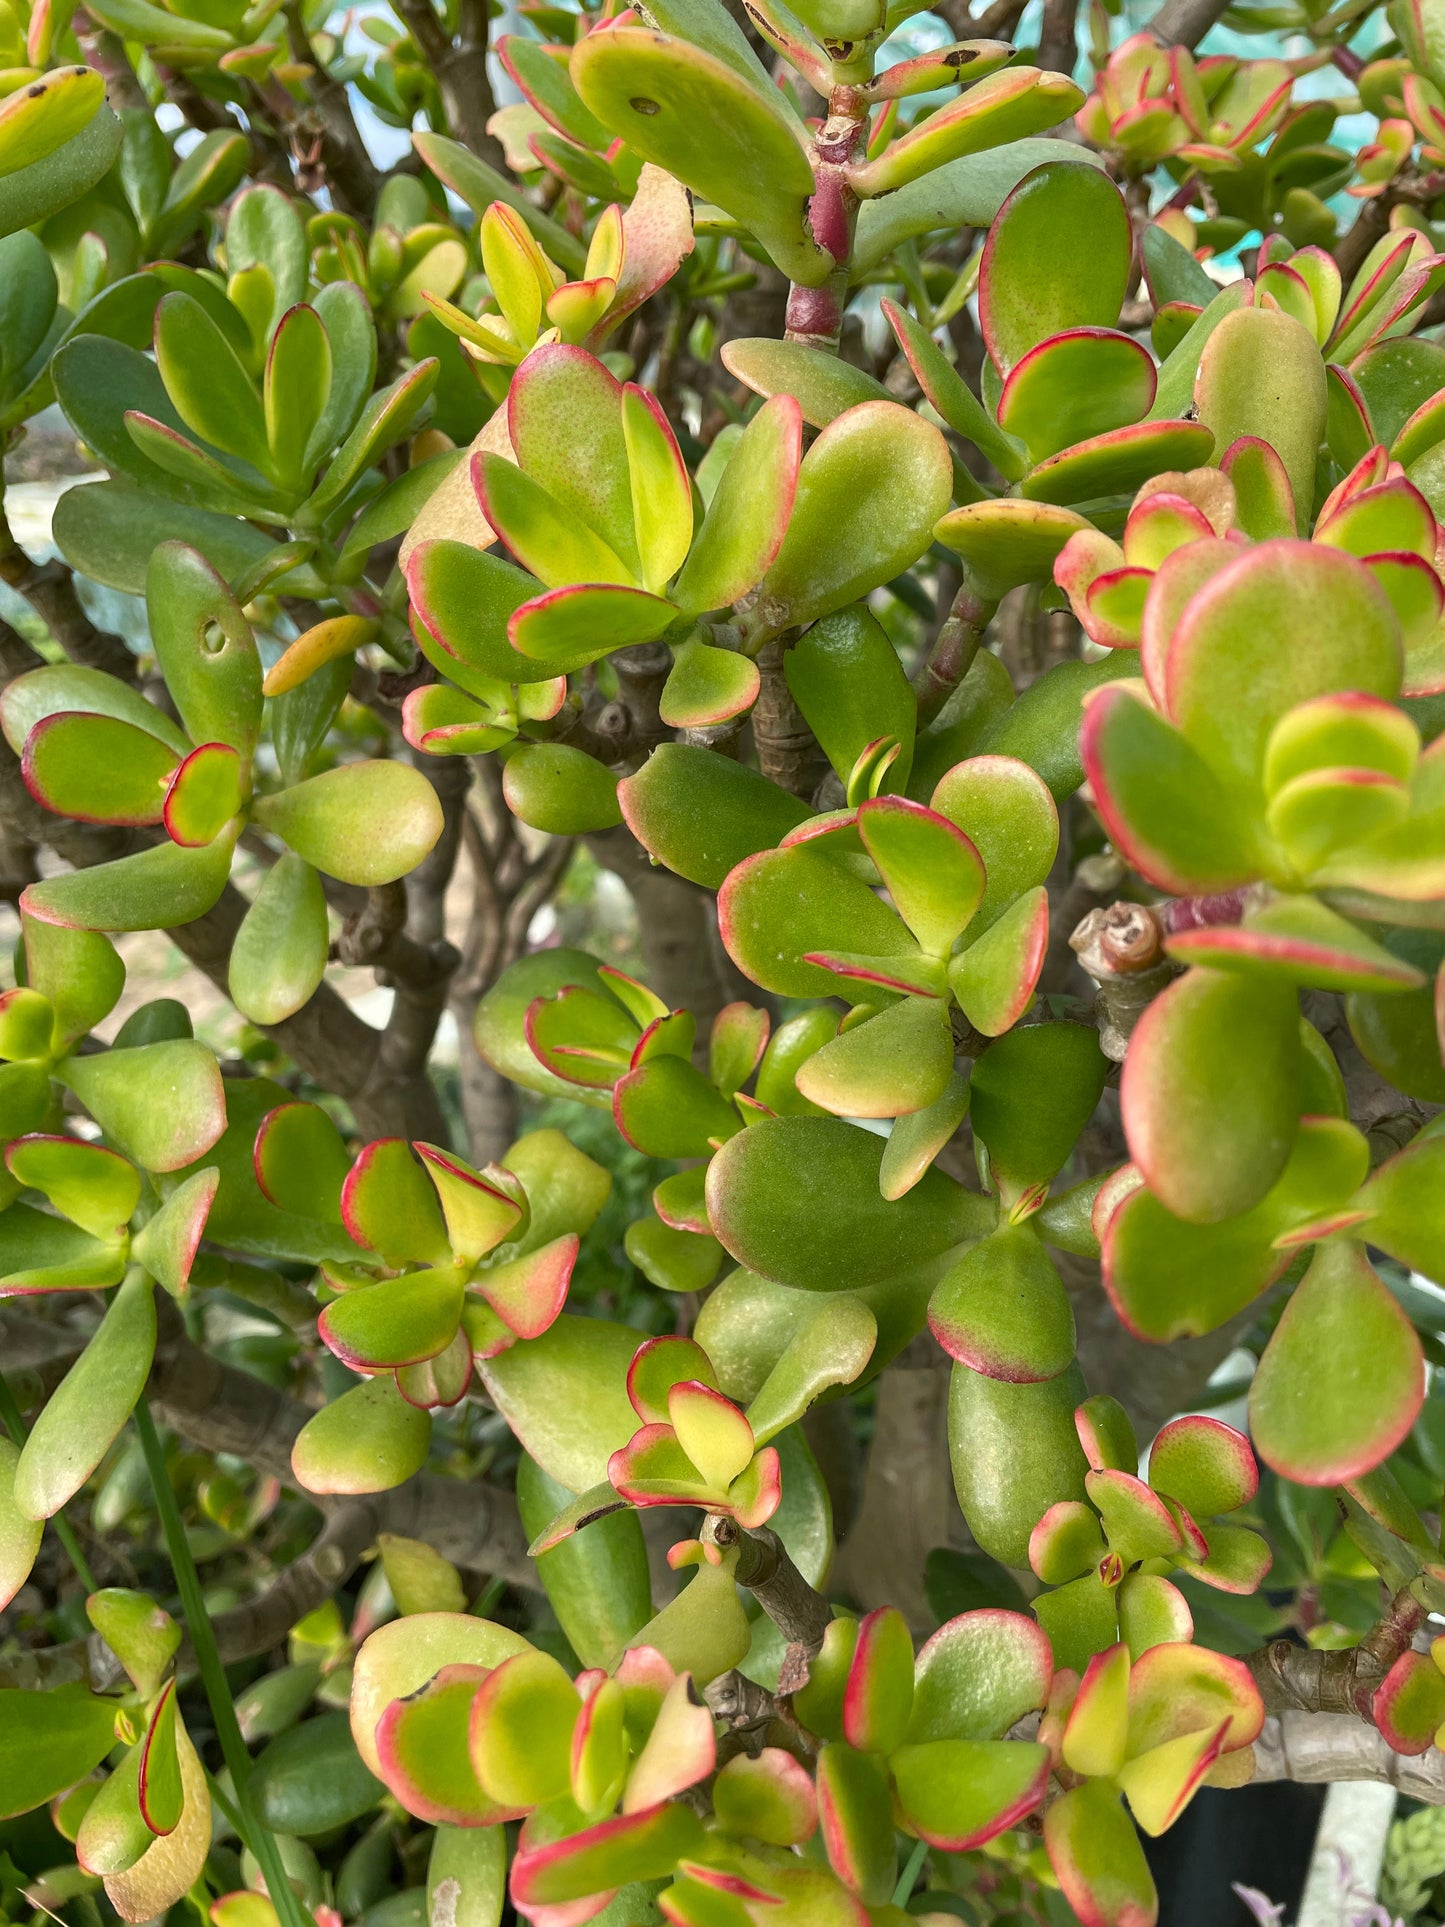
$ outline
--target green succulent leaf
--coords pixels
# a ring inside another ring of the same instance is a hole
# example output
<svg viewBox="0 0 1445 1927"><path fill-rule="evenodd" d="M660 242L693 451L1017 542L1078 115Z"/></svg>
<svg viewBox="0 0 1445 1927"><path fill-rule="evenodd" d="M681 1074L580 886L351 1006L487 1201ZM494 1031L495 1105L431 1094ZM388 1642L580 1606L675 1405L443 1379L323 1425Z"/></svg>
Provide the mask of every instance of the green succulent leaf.
<svg viewBox="0 0 1445 1927"><path fill-rule="evenodd" d="M97 1331L36 1419L14 1471L13 1501L26 1518L48 1519L70 1500L93 1473L128 1420L149 1374L157 1341L154 1287L150 1278L134 1270L115 1294Z"/></svg>
<svg viewBox="0 0 1445 1927"><path fill-rule="evenodd" d="M865 1286L933 1258L987 1232L992 1214L991 1205L934 1170L893 1204L878 1191L882 1140L838 1119L793 1117L763 1120L728 1141L714 1157L708 1175L708 1212L714 1231L738 1262L777 1282L810 1291L845 1291Z"/></svg>

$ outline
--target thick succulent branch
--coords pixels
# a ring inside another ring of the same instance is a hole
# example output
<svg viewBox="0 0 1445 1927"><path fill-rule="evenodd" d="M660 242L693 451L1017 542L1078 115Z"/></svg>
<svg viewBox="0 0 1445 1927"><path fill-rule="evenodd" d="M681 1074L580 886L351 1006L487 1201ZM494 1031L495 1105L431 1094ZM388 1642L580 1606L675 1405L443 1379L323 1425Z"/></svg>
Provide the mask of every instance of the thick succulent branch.
<svg viewBox="0 0 1445 1927"><path fill-rule="evenodd" d="M1445 1753L1434 1747L1420 1756L1401 1755L1390 1748L1378 1730L1346 1715L1287 1712L1269 1719L1253 1747L1255 1760L1254 1783L1286 1780L1306 1784L1367 1781L1392 1785L1404 1796L1431 1805L1445 1805Z"/></svg>
<svg viewBox="0 0 1445 1927"><path fill-rule="evenodd" d="M1102 1052L1114 1062L1123 1062L1133 1030L1153 999L1166 987L1176 973L1163 951L1163 932L1157 915L1146 905L1123 901L1091 910L1073 930L1067 941L1096 987L1096 1014Z"/></svg>
<svg viewBox="0 0 1445 1927"><path fill-rule="evenodd" d="M1148 29L1161 44L1167 46L1196 47L1227 10L1230 0L1166 0L1149 23Z"/></svg>
<svg viewBox="0 0 1445 1927"><path fill-rule="evenodd" d="M323 983L298 1013L266 1028L303 1070L324 1088L347 1100L363 1134L445 1138L445 1125L437 1096L423 1068L399 1066L382 1060L378 1036L330 986ZM227 989L231 949L247 907L242 895L229 884L215 906L201 916L168 932L179 949L223 992Z"/></svg>
<svg viewBox="0 0 1445 1927"><path fill-rule="evenodd" d="M971 582L966 579L956 594L927 657L915 676L920 726L932 720L968 672L998 606L996 602L982 596Z"/></svg>
<svg viewBox="0 0 1445 1927"><path fill-rule="evenodd" d="M759 692L750 716L760 772L792 794L809 800L826 769L816 739L789 691L784 666L787 641L780 637L763 645L757 658L760 675Z"/></svg>
<svg viewBox="0 0 1445 1927"><path fill-rule="evenodd" d="M833 1614L828 1601L811 1586L792 1560L778 1535L770 1527L745 1528L728 1518L714 1518L704 1526L704 1537L722 1550L737 1546L736 1582L750 1590L791 1648L798 1647L807 1658L817 1653Z"/></svg>
<svg viewBox="0 0 1445 1927"><path fill-rule="evenodd" d="M312 44L300 8L294 1L283 8L292 58L307 63L314 70L308 84L311 113L300 116L291 131L294 146L304 139L307 119L313 120L321 143L321 164L334 201L347 211L368 217L375 204L381 182L355 118L347 85L330 74Z"/></svg>
<svg viewBox="0 0 1445 1927"><path fill-rule="evenodd" d="M488 44L488 10L484 0L462 0L456 38L444 28L429 0L400 0L397 10L424 55L436 81L450 134L498 170L506 166L503 147L486 129L496 105L487 66Z"/></svg>
<svg viewBox="0 0 1445 1927"><path fill-rule="evenodd" d="M99 27L83 8L77 10L71 21L87 65L99 73L105 81L108 102L116 111L132 109L148 112L148 102L128 57L122 39L109 29Z"/></svg>
<svg viewBox="0 0 1445 1927"><path fill-rule="evenodd" d="M1426 1609L1405 1589L1394 1597L1387 1613L1355 1647L1336 1650L1314 1650L1280 1638L1245 1658L1268 1712L1350 1713L1369 1721L1374 1694L1392 1665L1409 1649L1414 1636L1426 1619Z"/></svg>
<svg viewBox="0 0 1445 1927"><path fill-rule="evenodd" d="M290 1483L290 1456L296 1435L311 1414L299 1401L222 1362L192 1343L162 1309L163 1336L147 1394L166 1425L209 1452L231 1454ZM479 1481L463 1485L440 1475L425 1473L369 1501L378 1528L425 1540L457 1564L503 1575L508 1581L535 1589L539 1585L512 1494Z"/></svg>
<svg viewBox="0 0 1445 1927"><path fill-rule="evenodd" d="M206 1452L234 1457L262 1472L292 1485L291 1453L296 1437L312 1413L306 1405L260 1379L227 1364L191 1340L170 1300L158 1294L159 1341L146 1393L158 1417L169 1428ZM444 1475L422 1472L407 1483L366 1500L378 1529L425 1540L460 1566L495 1573L534 1591L540 1585L512 1494L484 1482L461 1483ZM48 1395L84 1346L78 1339L23 1311L6 1307L0 1324L5 1361L19 1364L11 1386L22 1408ZM330 1501L322 1501L324 1511L337 1509Z"/></svg>
<svg viewBox="0 0 1445 1927"><path fill-rule="evenodd" d="M470 1152L475 1162L498 1161L516 1136L517 1114L515 1087L480 1057L472 1040L475 1012L481 996L507 966L522 954L533 918L559 885L573 853L571 838L551 837L537 853L531 853L519 834L517 822L502 800L495 760L477 758L478 799L463 815L461 834L471 880L471 902L459 966L451 980L449 1001L458 1032L462 1108Z"/></svg>
<svg viewBox="0 0 1445 1927"><path fill-rule="evenodd" d="M138 679L138 662L121 638L93 624L79 601L71 569L57 558L39 564L31 560L14 535L3 508L0 504L0 579L20 594L40 618L71 661L106 672L128 683Z"/></svg>
<svg viewBox="0 0 1445 1927"><path fill-rule="evenodd" d="M836 265L823 284L811 287L794 284L789 293L784 339L836 354L849 292L849 270L859 200L849 178L849 168L864 158L868 124L868 102L859 87L846 84L832 88L825 122L815 137L815 191L809 203L807 218L815 242L832 256Z"/></svg>
<svg viewBox="0 0 1445 1927"><path fill-rule="evenodd" d="M1072 76L1077 58L1076 26L1079 0L1045 0L1041 28L1037 65L1046 72L1058 72Z"/></svg>

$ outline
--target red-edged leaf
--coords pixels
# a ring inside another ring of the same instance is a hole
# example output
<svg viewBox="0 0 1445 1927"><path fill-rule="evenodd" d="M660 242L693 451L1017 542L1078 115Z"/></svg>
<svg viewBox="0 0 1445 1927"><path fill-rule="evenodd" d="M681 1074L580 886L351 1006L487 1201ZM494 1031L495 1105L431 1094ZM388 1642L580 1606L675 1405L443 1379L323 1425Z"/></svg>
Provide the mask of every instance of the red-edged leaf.
<svg viewBox="0 0 1445 1927"><path fill-rule="evenodd" d="M519 1817L524 1808L508 1808L490 1798L476 1777L468 1746L470 1706L488 1671L483 1666L452 1664L443 1666L422 1692L394 1700L386 1707L376 1725L374 1743L380 1777L409 1813L431 1825L464 1826L488 1825Z"/></svg>
<svg viewBox="0 0 1445 1927"><path fill-rule="evenodd" d="M513 1334L520 1339L535 1339L548 1329L563 1308L581 1240L570 1232L529 1253L481 1272L472 1283Z"/></svg>
<svg viewBox="0 0 1445 1927"><path fill-rule="evenodd" d="M691 1808L675 1802L605 1820L580 1832L550 1841L530 1821L523 1831L511 1869L510 1890L513 1902L535 1918L539 1906L563 1903L610 1891L632 1881L659 1879L671 1875L680 1859L700 1853L705 1841L701 1823Z"/></svg>
<svg viewBox="0 0 1445 1927"><path fill-rule="evenodd" d="M694 1340L678 1336L665 1336L645 1341L638 1349L627 1372L627 1395L643 1423L666 1423L668 1419L668 1395L674 1385L691 1380L716 1389L716 1380L709 1357Z"/></svg>
<svg viewBox="0 0 1445 1927"><path fill-rule="evenodd" d="M369 1371L411 1365L437 1356L451 1344L459 1326L465 1294L462 1272L454 1266L413 1272L347 1292L325 1308L318 1321L318 1332L326 1346L350 1368Z"/></svg>
<svg viewBox="0 0 1445 1927"><path fill-rule="evenodd" d="M1173 1213L1192 1222L1209 1224L1232 1218L1256 1206L1282 1174L1295 1139L1303 1074L1296 992L1291 987L1246 979L1232 972L1195 969L1154 999L1133 1033L1120 1087L1121 1107L1131 1155L1152 1190Z"/></svg>
<svg viewBox="0 0 1445 1927"><path fill-rule="evenodd" d="M362 1149L342 1187L341 1218L351 1236L360 1244L379 1251L389 1265L398 1266L411 1262L434 1265L447 1262L452 1254L434 1189L405 1139L379 1139Z"/></svg>
<svg viewBox="0 0 1445 1927"><path fill-rule="evenodd" d="M1024 1818L1037 1806L1047 1789L1050 1765L1047 1747L1025 1742L965 1740L944 1740L899 1748L890 1759L899 1809L910 1830L944 1852L965 1852L974 1850Z"/></svg>
<svg viewBox="0 0 1445 1927"><path fill-rule="evenodd" d="M178 760L174 750L134 724L118 718L89 713L60 711L40 719L25 737L20 771L29 793L46 808L82 821L119 824L151 824L161 820L167 786Z"/></svg>
<svg viewBox="0 0 1445 1927"><path fill-rule="evenodd" d="M256 1181L264 1196L281 1210L334 1223L341 1221L343 1188L351 1171L351 1162L336 1124L320 1106L300 1100L275 1107L262 1120L253 1143L252 1160Z"/></svg>
<svg viewBox="0 0 1445 1927"><path fill-rule="evenodd" d="M1158 1896L1137 1835L1114 1790L1102 1781L1088 1781L1052 1803L1044 1815L1044 1836L1050 1862L1064 1894L1084 1927L1153 1927L1158 1918Z"/></svg>
<svg viewBox="0 0 1445 1927"><path fill-rule="evenodd" d="M813 1778L789 1752L777 1747L764 1747L757 1756L735 1755L719 1772L713 1787L713 1810L716 1821L724 1832L747 1836L781 1847L800 1845L812 1836L817 1827L817 1802Z"/></svg>
<svg viewBox="0 0 1445 1927"><path fill-rule="evenodd" d="M1248 1440L1235 1429L1209 1416L1195 1414L1172 1420L1161 1429L1150 1448L1149 1483L1157 1491L1175 1499L1201 1519L1236 1510L1253 1499L1258 1487L1258 1469Z"/></svg>
<svg viewBox="0 0 1445 1927"><path fill-rule="evenodd" d="M827 1742L820 1753L816 1772L820 1831L831 1867L842 1881L867 1904L880 1905L890 1896L897 1875L895 1834L889 1796L889 1769L878 1755L862 1753L841 1742Z"/></svg>
<svg viewBox="0 0 1445 1927"><path fill-rule="evenodd" d="M1375 1692L1371 1704L1371 1715L1387 1744L1398 1754L1417 1755L1427 1751L1445 1720L1445 1676L1430 1656L1413 1651L1405 1653L1394 1663Z"/></svg>
<svg viewBox="0 0 1445 1927"><path fill-rule="evenodd" d="M1302 1484L1328 1486L1358 1477L1383 1461L1408 1435L1424 1399L1424 1363L1420 1342L1406 1314L1355 1243L1339 1239L1321 1247L1286 1308L1265 1351L1250 1389L1250 1427L1258 1454L1281 1475Z"/></svg>
<svg viewBox="0 0 1445 1927"><path fill-rule="evenodd" d="M716 1761L713 1716L694 1689L689 1675L681 1673L670 1685L645 1743L630 1772L622 1802L624 1814L642 1812L677 1796L712 1772Z"/></svg>
<svg viewBox="0 0 1445 1927"><path fill-rule="evenodd" d="M985 881L983 862L974 844L948 817L904 797L871 798L858 809L857 824L864 846L873 859L900 915L926 951L946 955L954 940L970 921L982 898Z"/></svg>
<svg viewBox="0 0 1445 1927"><path fill-rule="evenodd" d="M238 751L224 743L208 743L199 747L178 766L167 790L163 814L166 828L173 841L186 847L202 847L211 843L242 806L242 768Z"/></svg>
<svg viewBox="0 0 1445 1927"><path fill-rule="evenodd" d="M844 1697L842 1713L844 1737L853 1748L890 1754L903 1740L912 1710L914 1678L913 1646L905 1620L895 1608L881 1608L867 1615L860 1624Z"/></svg>
<svg viewBox="0 0 1445 1927"><path fill-rule="evenodd" d="M474 1261L499 1244L525 1232L529 1215L524 1192L513 1175L492 1164L480 1173L447 1150L419 1141L413 1147L425 1166L438 1194L452 1252L462 1261Z"/></svg>
<svg viewBox="0 0 1445 1927"><path fill-rule="evenodd" d="M1128 1762L1117 1776L1137 1823L1151 1836L1158 1836L1174 1823L1219 1757L1228 1726L1227 1721L1214 1729L1181 1735Z"/></svg>

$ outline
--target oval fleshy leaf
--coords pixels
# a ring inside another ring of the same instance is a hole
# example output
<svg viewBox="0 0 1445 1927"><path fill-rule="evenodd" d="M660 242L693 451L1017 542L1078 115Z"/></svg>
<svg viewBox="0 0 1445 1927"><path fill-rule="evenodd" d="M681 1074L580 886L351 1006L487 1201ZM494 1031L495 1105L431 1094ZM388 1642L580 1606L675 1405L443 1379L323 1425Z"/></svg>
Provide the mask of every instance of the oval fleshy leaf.
<svg viewBox="0 0 1445 1927"><path fill-rule="evenodd" d="M1019 1821L1040 1802L1047 1785L1050 1764L1047 1748L1026 1742L948 1739L900 1748L890 1760L899 1807L907 1826L932 1845L948 1852L972 1851Z"/></svg>
<svg viewBox="0 0 1445 1927"><path fill-rule="evenodd" d="M781 545L794 502L801 451L802 412L791 394L774 395L745 427L732 450L673 591L673 600L690 616L730 606L765 576Z"/></svg>
<svg viewBox="0 0 1445 1927"><path fill-rule="evenodd" d="M371 886L394 881L415 867L435 844L443 828L442 809L432 784L416 769L398 762L366 761L341 765L255 802L255 819L318 869L347 883Z"/></svg>
<svg viewBox="0 0 1445 1927"><path fill-rule="evenodd" d="M453 1341L461 1315L465 1289L460 1271L454 1268L415 1272L343 1293L322 1311L317 1332L331 1351L353 1370L374 1370L410 1365L436 1356Z"/></svg>
<svg viewBox="0 0 1445 1927"><path fill-rule="evenodd" d="M358 1243L376 1250L394 1268L409 1261L425 1264L445 1264L452 1253L435 1190L406 1140L381 1138L364 1147L343 1183L340 1199L341 1215L348 1231Z"/></svg>
<svg viewBox="0 0 1445 1927"><path fill-rule="evenodd" d="M810 817L807 805L753 770L694 745L666 744L655 750L641 769L618 784L618 800L628 826L650 855L678 874L713 891L750 855L772 850L788 832Z"/></svg>
<svg viewBox="0 0 1445 1927"><path fill-rule="evenodd" d="M1154 1000L1133 1033L1121 1083L1121 1107L1131 1153L1150 1188L1173 1213L1192 1222L1208 1224L1235 1217L1259 1203L1284 1170L1294 1140L1302 1080L1297 1003L1293 988L1219 971L1196 968Z"/></svg>
<svg viewBox="0 0 1445 1927"><path fill-rule="evenodd" d="M275 1024L294 1014L307 1003L323 979L329 952L329 928L324 891L315 868L288 850L264 875L232 944L227 981L229 994L243 1015L258 1024Z"/></svg>
<svg viewBox="0 0 1445 1927"><path fill-rule="evenodd" d="M1081 756L1099 812L1116 847L1150 882L1183 895L1225 890L1254 879L1261 868L1256 836L1245 809L1196 748L1130 688L1105 687L1095 692L1085 706L1080 742Z"/></svg>
<svg viewBox="0 0 1445 1927"><path fill-rule="evenodd" d="M528 1642L515 1632L487 1620L460 1613L432 1612L407 1615L377 1629L364 1640L355 1659L350 1700L350 1724L358 1753L370 1772L381 1771L375 1736L377 1725L388 1704L411 1697L446 1666L463 1665L491 1669L510 1656L531 1650Z"/></svg>
<svg viewBox="0 0 1445 1927"><path fill-rule="evenodd" d="M277 1106L263 1117L254 1141L252 1161L257 1182L264 1195L282 1211L340 1222L342 1191L352 1164L336 1124L319 1105L297 1101Z"/></svg>
<svg viewBox="0 0 1445 1927"><path fill-rule="evenodd" d="M42 717L25 738L20 772L31 795L47 809L84 821L114 824L147 824L159 822L176 760L175 751L147 731L115 717L62 711Z"/></svg>
<svg viewBox="0 0 1445 1927"><path fill-rule="evenodd" d="M1075 1320L1061 1278L1030 1225L1004 1226L973 1247L946 1273L929 1302L929 1327L948 1355L989 1377L1020 1383L1052 1379L1072 1362L1075 1348Z"/></svg>
<svg viewBox="0 0 1445 1927"><path fill-rule="evenodd" d="M903 922L861 879L804 844L760 853L744 860L728 875L717 897L720 931L730 957L760 987L788 996L840 995L851 1001L866 1001L868 988L804 960L811 954L846 951L886 960L917 955L917 946Z"/></svg>
<svg viewBox="0 0 1445 1927"><path fill-rule="evenodd" d="M1033 461L1040 461L1079 441L1141 420L1154 402L1156 383L1154 361L1142 344L1110 328L1070 328L1048 338L1022 356L1009 372L998 401L999 428L1023 441Z"/></svg>
<svg viewBox="0 0 1445 1927"><path fill-rule="evenodd" d="M471 1703L487 1670L468 1664L445 1665L419 1694L390 1702L376 1725L374 1743L382 1781L411 1813L430 1824L474 1827L495 1824L518 1813L492 1799L478 1782L469 1751L469 1719Z"/></svg>
<svg viewBox="0 0 1445 1927"><path fill-rule="evenodd" d="M1171 1214L1146 1186L1131 1187L1113 1210L1103 1235L1103 1281L1117 1312L1130 1331L1157 1342L1213 1330L1246 1305L1287 1268L1291 1253L1284 1240L1295 1227L1305 1226L1355 1192L1368 1167L1368 1148L1362 1135L1342 1119L1314 1118L1303 1120L1282 1178L1253 1210L1211 1226L1189 1224Z"/></svg>
<svg viewBox="0 0 1445 1927"><path fill-rule="evenodd" d="M314 1414L299 1433L292 1450L292 1470L303 1489L312 1493L356 1495L388 1490L403 1483L424 1465L430 1445L431 1423L429 1416L403 1399L393 1379L385 1375L356 1386Z"/></svg>
<svg viewBox="0 0 1445 1927"><path fill-rule="evenodd" d="M951 1374L948 1420L950 1450L956 1495L974 1537L982 1549L1000 1562L1020 1569L1027 1565L1030 1534L1047 1509L1061 1499L1083 1500L1086 1463L1075 1432L1072 1414L1084 1392L1077 1365L1044 1382L1016 1384L984 1376L956 1363Z"/></svg>
<svg viewBox="0 0 1445 1927"><path fill-rule="evenodd" d="M478 1369L488 1393L526 1450L550 1475L574 1492L584 1492L606 1479L608 1460L635 1434L638 1418L626 1394L626 1377L638 1345L634 1330L598 1319L563 1314L540 1338L519 1342L498 1356L481 1362Z"/></svg>
<svg viewBox="0 0 1445 1927"><path fill-rule="evenodd" d="M110 1302L102 1323L35 1421L14 1472L13 1500L23 1515L34 1520L51 1517L74 1496L99 1465L130 1416L144 1388L155 1353L156 1319L153 1282L141 1272L133 1271Z"/></svg>
<svg viewBox="0 0 1445 1927"><path fill-rule="evenodd" d="M1425 1753L1445 1720L1445 1676L1430 1656L1413 1651L1403 1654L1393 1665L1373 1695L1370 1712L1386 1743L1397 1753L1409 1756Z"/></svg>
<svg viewBox="0 0 1445 1927"><path fill-rule="evenodd" d="M1205 1415L1189 1415L1169 1422L1157 1434L1150 1448L1149 1483L1155 1490L1181 1502L1197 1520L1237 1510L1252 1500L1258 1487L1258 1470L1247 1439L1233 1428Z"/></svg>
<svg viewBox="0 0 1445 1927"><path fill-rule="evenodd" d="M1087 1927L1153 1927L1158 1917L1157 1892L1139 1840L1115 1790L1095 1779L1069 1791L1049 1806L1044 1817L1044 1837L1051 1865L1069 1903Z"/></svg>
<svg viewBox="0 0 1445 1927"><path fill-rule="evenodd" d="M20 1455L19 1447L6 1438L0 1440L0 1606L7 1606L29 1577L43 1534L43 1521L29 1518L17 1505L14 1495L15 1474Z"/></svg>
<svg viewBox="0 0 1445 1927"><path fill-rule="evenodd" d="M764 1747L756 1757L740 1754L728 1760L719 1772L713 1786L713 1811L719 1827L725 1832L758 1839L777 1846L797 1846L811 1837L817 1825L817 1803L813 1780L790 1753L775 1747Z"/></svg>
<svg viewBox="0 0 1445 1927"><path fill-rule="evenodd" d="M1388 599L1365 567L1347 554L1316 545L1276 540L1245 551L1201 588L1183 611L1165 662L1167 705L1171 719L1222 778L1258 786L1270 732L1288 710L1312 698L1350 689L1389 699L1398 694L1403 662L1399 625ZM1301 633L1312 637L1308 650L1298 647Z"/></svg>
<svg viewBox="0 0 1445 1927"><path fill-rule="evenodd" d="M981 1236L992 1220L991 1205L932 1170L905 1197L890 1205L878 1192L882 1142L871 1133L830 1117L765 1118L731 1139L714 1157L708 1172L708 1214L715 1234L739 1262L779 1283L814 1291L841 1291L871 1284L942 1255L952 1245Z"/></svg>
<svg viewBox="0 0 1445 1927"><path fill-rule="evenodd" d="M1034 169L1013 189L990 227L979 275L980 316L985 345L1004 377L1030 349L1062 329L1083 323L1113 328L1126 291L1132 253L1127 212L1117 188L1106 176L1055 162Z"/></svg>
<svg viewBox="0 0 1445 1927"><path fill-rule="evenodd" d="M792 516L780 550L761 587L759 607L764 633L772 635L791 625L803 625L855 601L910 567L928 548L935 524L947 509L952 489L952 462L940 431L893 402L867 401L846 410L823 430L801 463Z"/></svg>
<svg viewBox="0 0 1445 1927"><path fill-rule="evenodd" d="M1424 1396L1423 1356L1413 1326L1356 1243L1339 1240L1322 1246L1286 1308L1261 1360L1250 1390L1250 1429L1260 1456L1283 1476L1308 1485L1335 1485L1369 1471L1399 1445L1413 1424Z"/></svg>
<svg viewBox="0 0 1445 1927"><path fill-rule="evenodd" d="M944 1094L953 1072L953 1041L943 1004L935 998L907 997L866 1021L852 1025L805 1060L797 1072L796 1085L802 1096L823 1109L844 1117L894 1117L926 1108Z"/></svg>

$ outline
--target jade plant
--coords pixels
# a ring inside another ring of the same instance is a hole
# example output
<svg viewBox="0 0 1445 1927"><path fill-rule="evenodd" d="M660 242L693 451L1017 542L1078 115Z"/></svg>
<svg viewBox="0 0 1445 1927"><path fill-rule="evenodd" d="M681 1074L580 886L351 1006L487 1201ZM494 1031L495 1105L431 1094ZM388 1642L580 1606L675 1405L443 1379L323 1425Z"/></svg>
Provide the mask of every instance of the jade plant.
<svg viewBox="0 0 1445 1927"><path fill-rule="evenodd" d="M1445 1545L1445 166L1441 0L1259 7L1175 0L1125 32L1105 8L869 0L651 0L605 9L522 0L498 35L478 0L352 17L319 0L15 0L0 9L0 424L12 488L62 466L43 553L23 495L0 496L0 859L9 918L0 1038L0 1911L33 1927L200 1917L218 1927L901 1927L908 1919L1151 1927L1171 1906L1153 1847L1203 1788L1375 1774L1445 1795Z"/></svg>

